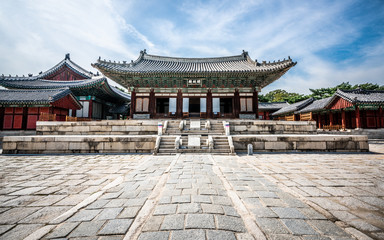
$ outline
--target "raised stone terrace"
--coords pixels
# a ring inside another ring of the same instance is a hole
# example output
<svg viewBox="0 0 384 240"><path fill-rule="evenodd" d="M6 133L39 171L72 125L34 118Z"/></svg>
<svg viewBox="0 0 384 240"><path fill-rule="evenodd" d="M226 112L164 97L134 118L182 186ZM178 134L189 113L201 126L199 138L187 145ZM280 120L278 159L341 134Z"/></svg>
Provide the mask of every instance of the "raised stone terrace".
<svg viewBox="0 0 384 240"><path fill-rule="evenodd" d="M367 137L359 135L333 135L317 134L315 122L301 122L242 120L193 120L119 120L84 122L37 122L36 136L8 136L3 138L3 153L13 154L80 153L151 153L158 154L199 153L234 154L236 152L247 152L248 145L252 145L254 152L305 151L323 151L332 152L336 151L353 152L364 152L369 150Z"/></svg>

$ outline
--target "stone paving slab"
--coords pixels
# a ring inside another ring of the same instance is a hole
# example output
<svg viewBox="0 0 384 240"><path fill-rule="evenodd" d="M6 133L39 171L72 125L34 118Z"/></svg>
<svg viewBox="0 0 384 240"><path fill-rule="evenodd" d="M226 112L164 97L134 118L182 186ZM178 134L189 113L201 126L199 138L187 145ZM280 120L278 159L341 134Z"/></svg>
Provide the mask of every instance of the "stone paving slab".
<svg viewBox="0 0 384 240"><path fill-rule="evenodd" d="M347 154L260 154L251 156L189 155L163 156L141 155L69 155L14 156L0 155L0 239L200 239L384 239L384 144L376 144L371 147L381 153Z"/></svg>

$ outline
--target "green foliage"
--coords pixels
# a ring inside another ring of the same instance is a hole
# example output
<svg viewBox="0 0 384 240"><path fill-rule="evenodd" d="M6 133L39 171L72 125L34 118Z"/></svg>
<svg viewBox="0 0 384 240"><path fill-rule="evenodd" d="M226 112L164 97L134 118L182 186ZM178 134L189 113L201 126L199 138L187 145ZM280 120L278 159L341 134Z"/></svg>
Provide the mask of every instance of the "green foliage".
<svg viewBox="0 0 384 240"><path fill-rule="evenodd" d="M268 93L265 95L259 95L259 101L262 102L283 102L294 103L309 98L308 96L302 94L294 93L290 93L286 91L281 89L277 89Z"/></svg>
<svg viewBox="0 0 384 240"><path fill-rule="evenodd" d="M272 91L264 95L259 94L259 102L284 102L293 103L301 101L312 97L316 99L321 99L329 97L333 95L338 89L347 90L358 89L358 88L366 90L384 90L384 85L381 86L377 84L368 83L352 85L348 82L344 82L334 87L314 89L309 89L312 94L306 95L295 93L289 93L285 90L279 89Z"/></svg>
<svg viewBox="0 0 384 240"><path fill-rule="evenodd" d="M264 96L263 94L259 94L258 97L258 101L261 102L269 102L269 99Z"/></svg>

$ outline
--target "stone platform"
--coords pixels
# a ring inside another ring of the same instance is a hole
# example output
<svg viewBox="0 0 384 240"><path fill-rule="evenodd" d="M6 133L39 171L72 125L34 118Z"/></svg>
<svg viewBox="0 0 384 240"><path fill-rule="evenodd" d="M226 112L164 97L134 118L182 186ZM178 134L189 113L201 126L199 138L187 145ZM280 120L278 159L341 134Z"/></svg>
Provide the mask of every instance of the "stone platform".
<svg viewBox="0 0 384 240"><path fill-rule="evenodd" d="M290 152L307 151L324 151L365 152L369 150L367 137L356 135L326 135L316 134L315 122L262 121L258 120L140 120L106 120L104 121L78 122L37 122L36 136L6 136L3 140L3 154L48 154L57 153L61 154L84 153L161 153L165 154L186 153L205 153L232 154L246 151L248 144L252 144L255 152L267 152L286 151Z"/></svg>
<svg viewBox="0 0 384 240"><path fill-rule="evenodd" d="M49 136L43 135L38 136L10 136L4 137L3 144L3 154L40 154L63 153L67 154L78 153L153 153L158 136L154 135L133 135L129 136L111 135L103 135L99 136L91 135L53 135ZM232 135L232 139L235 152L246 152L248 144L252 144L255 152L280 152L284 151L288 152L311 151L340 152L367 152L369 149L367 136L320 135ZM167 153L178 153L183 152L182 149L175 150ZM197 149L193 152L204 152L204 149ZM174 143L171 141L172 149Z"/></svg>

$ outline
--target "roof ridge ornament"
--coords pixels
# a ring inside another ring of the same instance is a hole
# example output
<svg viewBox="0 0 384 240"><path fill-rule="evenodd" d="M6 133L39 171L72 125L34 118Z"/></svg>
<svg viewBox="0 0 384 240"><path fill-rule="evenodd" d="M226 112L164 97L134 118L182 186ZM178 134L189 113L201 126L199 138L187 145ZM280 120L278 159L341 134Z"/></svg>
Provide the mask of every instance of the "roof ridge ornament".
<svg viewBox="0 0 384 240"><path fill-rule="evenodd" d="M65 60L70 60L70 53L67 53L65 56Z"/></svg>
<svg viewBox="0 0 384 240"><path fill-rule="evenodd" d="M242 54L245 59L248 55L248 51L242 50Z"/></svg>

